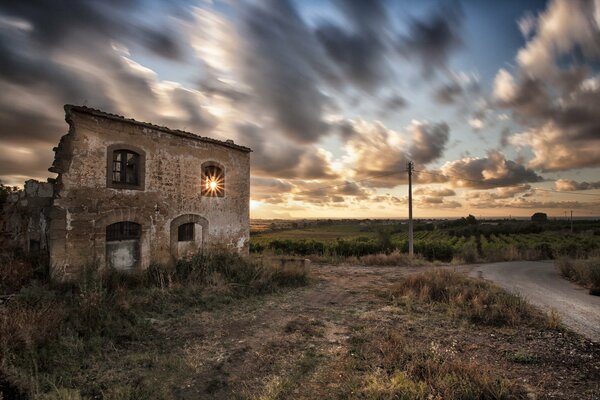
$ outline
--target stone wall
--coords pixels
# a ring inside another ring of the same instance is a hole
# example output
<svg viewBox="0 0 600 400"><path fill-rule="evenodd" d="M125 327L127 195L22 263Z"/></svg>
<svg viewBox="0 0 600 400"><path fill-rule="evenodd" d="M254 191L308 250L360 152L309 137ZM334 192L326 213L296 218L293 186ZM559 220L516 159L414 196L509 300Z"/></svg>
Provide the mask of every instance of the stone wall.
<svg viewBox="0 0 600 400"><path fill-rule="evenodd" d="M4 248L17 248L30 253L46 253L48 249L48 242L47 231L49 211L52 205L54 190L54 182L39 182L32 179L25 182L24 189L10 193L2 207L0 215L0 245Z"/></svg>
<svg viewBox="0 0 600 400"><path fill-rule="evenodd" d="M179 246L173 243L173 229L178 229L178 223L192 222L200 225L202 234L201 246L206 249L224 247L247 254L249 243L249 149L227 142L218 141L130 120L82 107L66 106L66 119L70 127L68 134L61 139L51 171L58 173L55 197L50 213L50 224L48 232L51 265L55 273L62 275L75 273L82 264L97 263L102 267L106 261L106 227L116 222L129 221L141 225L140 252L140 268L146 268L151 262L170 263L177 255ZM140 190L107 188L107 162L114 148L128 148L144 155L143 186ZM201 165L208 161L218 163L225 170L225 197L201 197Z"/></svg>

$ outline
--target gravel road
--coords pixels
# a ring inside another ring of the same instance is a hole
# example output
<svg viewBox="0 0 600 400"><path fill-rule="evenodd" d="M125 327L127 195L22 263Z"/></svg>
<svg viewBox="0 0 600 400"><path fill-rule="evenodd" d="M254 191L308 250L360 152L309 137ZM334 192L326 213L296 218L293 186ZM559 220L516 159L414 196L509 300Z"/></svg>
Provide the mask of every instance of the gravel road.
<svg viewBox="0 0 600 400"><path fill-rule="evenodd" d="M564 324L589 339L600 343L600 297L589 295L587 290L562 278L552 261L520 261L518 262L509 262L475 265L470 272L470 276L483 278L489 280L510 291L516 292L533 304L545 310L555 309L559 313Z"/></svg>

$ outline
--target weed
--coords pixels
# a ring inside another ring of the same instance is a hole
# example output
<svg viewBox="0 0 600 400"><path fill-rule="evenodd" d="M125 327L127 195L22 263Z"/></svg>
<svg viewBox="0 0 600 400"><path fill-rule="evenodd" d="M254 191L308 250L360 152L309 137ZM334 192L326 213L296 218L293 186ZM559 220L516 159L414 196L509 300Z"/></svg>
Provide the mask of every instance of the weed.
<svg viewBox="0 0 600 400"><path fill-rule="evenodd" d="M555 309L551 309L546 315L545 322L545 326L547 329L554 330L558 330L562 329L562 323L561 318L559 314Z"/></svg>
<svg viewBox="0 0 600 400"><path fill-rule="evenodd" d="M530 353L522 351L517 351L515 352L507 352L505 355L508 360L515 363L522 364L534 364L538 362L538 357Z"/></svg>
<svg viewBox="0 0 600 400"><path fill-rule="evenodd" d="M457 272L439 269L408 276L392 289L392 298L399 299L404 297L413 298L423 302L442 305L454 311L456 315L467 317L473 323L496 326L515 325L532 320L534 316L533 310L521 297L507 292L485 281L471 279Z"/></svg>
<svg viewBox="0 0 600 400"><path fill-rule="evenodd" d="M308 269L302 265L282 266L249 260L234 254L219 253L215 254L198 254L189 261L180 261L173 267L153 265L143 272L137 274L125 273L111 269L100 270L95 264L84 266L76 282L65 284L33 282L26 286L0 309L0 386L4 381L36 398L59 399L75 399L98 395L121 399L148 398L164 398L160 393L168 384L138 382L135 387L124 381L116 382L108 389L97 382L82 384L80 371L85 370L89 359L99 357L104 349L114 349L156 334L149 321L156 311L177 312L188 307L206 309L231 302L232 299L272 292L285 287L304 285L309 282Z"/></svg>
<svg viewBox="0 0 600 400"><path fill-rule="evenodd" d="M353 397L371 399L430 399L435 398L452 399L504 399L525 398L523 390L511 382L500 377L492 370L471 360L462 359L434 344L427 348L417 347L413 342L407 343L404 337L394 330L366 329L354 334L352 352L354 360L353 371L368 371L359 382L358 387L353 388L356 392Z"/></svg>

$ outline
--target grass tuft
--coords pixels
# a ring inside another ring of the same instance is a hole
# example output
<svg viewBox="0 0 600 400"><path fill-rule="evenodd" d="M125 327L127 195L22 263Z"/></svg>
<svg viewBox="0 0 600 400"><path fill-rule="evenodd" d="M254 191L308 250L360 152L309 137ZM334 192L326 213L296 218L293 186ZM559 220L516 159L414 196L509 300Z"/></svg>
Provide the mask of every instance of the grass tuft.
<svg viewBox="0 0 600 400"><path fill-rule="evenodd" d="M561 274L566 278L581 284L589 288L591 294L600 295L600 257L591 257L593 258L579 260L568 258L560 258L557 263Z"/></svg>
<svg viewBox="0 0 600 400"><path fill-rule="evenodd" d="M480 280L471 279L460 273L452 271L437 269L409 276L404 279L392 289L392 296L396 299L405 298L409 300L416 300L427 303L442 305L449 308L452 314L468 318L472 323L497 326L512 326L531 321L535 314L531 306L526 303L521 297L507 292L490 283Z"/></svg>
<svg viewBox="0 0 600 400"><path fill-rule="evenodd" d="M522 388L503 378L489 368L473 360L460 358L432 343L429 348L422 348L407 342L404 336L393 330L368 329L356 334L353 339L354 347L351 352L358 364L354 369L368 371L353 390L356 398L371 399L450 399L506 399L525 398Z"/></svg>

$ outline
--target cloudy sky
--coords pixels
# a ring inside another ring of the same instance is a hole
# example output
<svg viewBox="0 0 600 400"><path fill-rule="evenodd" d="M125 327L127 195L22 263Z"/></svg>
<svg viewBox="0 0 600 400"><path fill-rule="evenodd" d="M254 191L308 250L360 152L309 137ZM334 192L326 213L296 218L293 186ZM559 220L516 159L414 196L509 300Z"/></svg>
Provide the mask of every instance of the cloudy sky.
<svg viewBox="0 0 600 400"><path fill-rule="evenodd" d="M600 215L600 0L524 1L320 1L265 0L249 1L155 0L3 0L0 4L0 180L14 186L29 178L48 179L55 144L67 130L62 107L66 103L85 105L134 118L221 139L230 139L252 148L252 218L327 217L405 217L407 205L406 161L415 162L415 216L527 216L538 210L562 217L567 209L581 216Z"/></svg>

